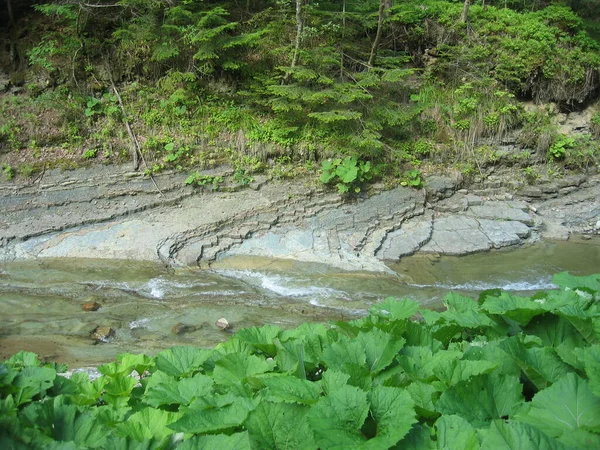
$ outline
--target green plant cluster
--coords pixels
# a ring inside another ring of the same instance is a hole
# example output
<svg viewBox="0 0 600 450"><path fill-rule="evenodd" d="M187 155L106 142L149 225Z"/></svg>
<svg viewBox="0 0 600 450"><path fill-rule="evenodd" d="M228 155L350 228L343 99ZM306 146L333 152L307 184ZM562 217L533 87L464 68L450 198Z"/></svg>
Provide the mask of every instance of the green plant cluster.
<svg viewBox="0 0 600 450"><path fill-rule="evenodd" d="M214 190L217 190L220 184L224 182L224 178L222 176L202 175L197 171L188 176L185 181L186 185L209 186Z"/></svg>
<svg viewBox="0 0 600 450"><path fill-rule="evenodd" d="M354 156L349 156L343 159L338 158L333 160L326 160L322 162L322 173L320 179L323 184L335 183L339 193L344 194L350 192L359 193L361 190L361 185L372 178L375 171L372 167L370 162L360 161Z"/></svg>
<svg viewBox="0 0 600 450"><path fill-rule="evenodd" d="M561 289L523 297L496 290L482 292L478 300L451 293L444 298L445 311L422 310L415 301L389 298L374 306L365 318L331 325L308 323L289 331L270 325L239 330L228 341L211 350L178 346L153 356L125 354L97 369L103 375L91 381L84 372L66 378L58 374L67 368L53 363L42 364L34 354L22 351L0 365L0 444L2 448L221 449L390 449L576 449L600 448L600 275L576 277L563 272L552 279Z"/></svg>
<svg viewBox="0 0 600 450"><path fill-rule="evenodd" d="M535 156L578 170L596 162L596 146L586 143L583 153L574 145L571 159L562 153L551 115L525 113L521 100L556 103L563 111L596 99L600 88L600 46L590 25L598 0L569 3L572 8L544 1L471 4L463 19L464 2L444 0L410 0L394 4L375 0L334 2L276 1L253 2L209 1L124 0L101 8L86 3L48 3L35 6L22 21L36 28L21 51L29 56L30 70L22 76L29 99L0 106L0 113L8 119L0 127L0 145L16 151L33 141L42 146L57 144L80 155L89 147L102 147L102 154L121 158L131 144L125 122L136 132L150 172L173 167L194 170L232 161L239 184L247 184L256 171L243 158L257 158L263 169L273 168L276 176L295 173L278 163L283 156L298 164L355 157L381 169L382 175L400 182L423 163L484 168L499 162L493 152L476 152L522 126L522 143L533 150L532 157L519 162L524 167L536 163ZM328 181L353 191L362 182ZM598 143L597 118L592 120L590 142ZM165 162L164 145L176 141L178 148L167 154ZM119 88L126 114L118 104L115 87ZM44 123L40 117L54 115L53 123Z"/></svg>

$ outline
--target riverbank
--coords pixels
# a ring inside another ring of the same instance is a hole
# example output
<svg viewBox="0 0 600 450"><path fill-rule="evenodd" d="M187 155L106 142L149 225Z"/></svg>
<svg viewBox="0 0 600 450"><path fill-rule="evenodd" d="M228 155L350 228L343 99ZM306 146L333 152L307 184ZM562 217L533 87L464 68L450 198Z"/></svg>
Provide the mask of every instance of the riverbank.
<svg viewBox="0 0 600 450"><path fill-rule="evenodd" d="M384 190L375 186L368 195L347 200L311 180L281 182L258 177L246 189L230 192L227 186L217 190L193 188L184 184L185 175L177 172L161 174L153 180L124 166L97 166L73 171L49 170L34 180L20 180L0 183L0 261L55 257L85 257L158 261L173 267L224 265L229 258L250 255L322 263L346 270L389 271L386 263L418 252L445 255L460 255L522 245L542 239L567 239L573 235L586 239L596 239L600 230L600 176L575 175L536 185L524 186L514 181L509 172L488 177L484 183L466 185L460 176L429 176L421 190L402 187Z"/></svg>

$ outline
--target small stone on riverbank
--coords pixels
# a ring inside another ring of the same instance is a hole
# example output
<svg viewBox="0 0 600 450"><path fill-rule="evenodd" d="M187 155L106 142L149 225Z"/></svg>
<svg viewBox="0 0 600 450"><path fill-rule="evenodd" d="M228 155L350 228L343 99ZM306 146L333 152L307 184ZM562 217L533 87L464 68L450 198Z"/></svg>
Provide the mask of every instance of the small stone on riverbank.
<svg viewBox="0 0 600 450"><path fill-rule="evenodd" d="M90 334L91 338L97 342L95 343L101 342L105 343L109 342L109 339L115 336L115 330L108 326L97 326Z"/></svg>
<svg viewBox="0 0 600 450"><path fill-rule="evenodd" d="M81 305L83 311L96 311L98 310L103 306L99 303L94 301L89 301L91 302L86 302Z"/></svg>

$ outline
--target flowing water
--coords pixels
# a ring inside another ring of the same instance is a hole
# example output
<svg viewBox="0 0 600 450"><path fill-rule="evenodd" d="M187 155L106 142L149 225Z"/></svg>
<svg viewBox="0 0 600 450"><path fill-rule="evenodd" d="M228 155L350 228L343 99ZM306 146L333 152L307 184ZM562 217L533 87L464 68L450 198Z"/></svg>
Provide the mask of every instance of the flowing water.
<svg viewBox="0 0 600 450"><path fill-rule="evenodd" d="M544 243L511 251L493 252L460 257L413 256L389 265L394 273L384 274L345 272L322 265L258 258L236 258L217 264L211 271L187 270L172 271L154 264L128 261L48 259L8 263L0 266L0 361L21 350L35 351L44 359L67 363L72 368L112 361L117 354L127 352L152 354L175 345L213 346L230 336L216 327L215 323L221 316L228 320L233 329L269 323L288 328L309 321L345 320L363 315L372 304L388 296L411 298L428 307L440 307L444 295L451 290L475 297L480 290L499 288L522 292L553 288L551 274L566 270L579 276L600 272L600 240L589 241ZM93 340L89 334L98 326L110 326L116 333L106 343ZM83 311L81 305L90 300L103 305L97 312ZM177 324L187 325L187 332L176 334Z"/></svg>

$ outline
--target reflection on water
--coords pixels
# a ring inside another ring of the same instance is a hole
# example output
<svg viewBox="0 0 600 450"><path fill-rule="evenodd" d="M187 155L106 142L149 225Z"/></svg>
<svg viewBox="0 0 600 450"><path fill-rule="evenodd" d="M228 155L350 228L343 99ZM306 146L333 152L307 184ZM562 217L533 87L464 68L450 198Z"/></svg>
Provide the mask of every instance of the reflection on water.
<svg viewBox="0 0 600 450"><path fill-rule="evenodd" d="M414 256L389 265L397 275L345 272L323 265L259 258L240 257L220 262L210 271L189 270L173 271L150 263L98 260L40 260L9 263L0 267L0 361L22 349L36 352L45 358L67 363L76 367L110 361L121 352L140 352L151 354L175 345L213 346L229 336L215 326L216 320L225 316L235 329L268 323L290 328L306 321L344 320L361 315L374 303L388 296L412 298L429 307L439 307L443 297L449 288L471 296L481 290L499 287L519 291L527 291L552 288L551 275L564 270L580 275L600 272L600 247L598 239L584 242L543 243L509 252L492 252L459 257ZM115 329L115 336L109 343L95 345L89 334L100 324ZM103 306L96 312L82 311L81 303L94 300ZM176 334L173 328L178 324L188 325L186 333Z"/></svg>

